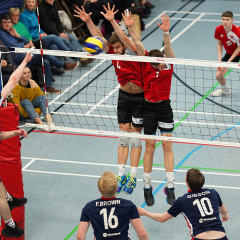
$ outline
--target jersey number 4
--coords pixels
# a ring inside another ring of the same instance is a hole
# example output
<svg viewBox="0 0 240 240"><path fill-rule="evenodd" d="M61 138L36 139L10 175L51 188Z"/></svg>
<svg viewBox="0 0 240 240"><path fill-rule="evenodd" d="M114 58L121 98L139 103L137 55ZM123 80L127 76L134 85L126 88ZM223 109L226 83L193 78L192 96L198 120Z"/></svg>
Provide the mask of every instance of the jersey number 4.
<svg viewBox="0 0 240 240"><path fill-rule="evenodd" d="M199 202L199 199L197 199L193 202L193 206L196 205L197 205L202 217L205 217L207 215L212 215L213 213L213 209L210 201L209 198L206 197L202 198ZM205 202L206 202L208 206L208 210L207 208Z"/></svg>
<svg viewBox="0 0 240 240"><path fill-rule="evenodd" d="M112 229L119 227L118 226L118 219L116 215L114 215L115 207L112 207L110 213L108 217L107 214L107 210L108 209L104 208L100 211L100 215L104 214L103 215L104 225L105 229L113 228Z"/></svg>

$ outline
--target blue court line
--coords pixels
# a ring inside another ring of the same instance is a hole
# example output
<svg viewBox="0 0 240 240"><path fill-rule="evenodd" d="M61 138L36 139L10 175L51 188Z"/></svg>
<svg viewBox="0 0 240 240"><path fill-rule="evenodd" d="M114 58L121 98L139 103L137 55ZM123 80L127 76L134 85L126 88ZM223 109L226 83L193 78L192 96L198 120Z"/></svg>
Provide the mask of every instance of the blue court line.
<svg viewBox="0 0 240 240"><path fill-rule="evenodd" d="M197 147L191 151L182 159L178 165L178 166L182 166L188 159L191 155L201 148L205 146L202 145ZM240 122L235 125L227 129L221 133L210 139L209 141L212 141L217 138L229 131L233 129L236 125L240 125ZM159 191L165 184L165 183L161 183L153 192L153 196L155 196ZM145 201L140 207L144 208L146 205ZM176 167L174 173L180 168L178 167ZM163 180L166 182L166 178Z"/></svg>

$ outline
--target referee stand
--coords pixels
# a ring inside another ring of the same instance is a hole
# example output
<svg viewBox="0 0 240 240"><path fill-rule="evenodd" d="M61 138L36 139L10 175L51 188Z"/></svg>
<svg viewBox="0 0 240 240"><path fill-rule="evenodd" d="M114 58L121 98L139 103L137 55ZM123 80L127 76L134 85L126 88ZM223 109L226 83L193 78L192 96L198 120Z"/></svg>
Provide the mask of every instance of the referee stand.
<svg viewBox="0 0 240 240"><path fill-rule="evenodd" d="M11 138L7 139L1 141L0 146L0 176L4 185L8 192L12 194L15 197L20 198L24 198L23 184L22 169L22 165L20 151L21 147L20 136L16 136ZM9 102L6 107L0 107L0 131L8 131L17 130L17 126L19 126L19 115L18 111L14 105ZM14 208L11 212L12 217L15 222L25 231L25 206L21 206L23 207ZM25 234L19 238L5 238L4 236L2 239L0 234L0 240L14 239L25 240ZM5 226L4 220L1 220L1 224L2 230Z"/></svg>

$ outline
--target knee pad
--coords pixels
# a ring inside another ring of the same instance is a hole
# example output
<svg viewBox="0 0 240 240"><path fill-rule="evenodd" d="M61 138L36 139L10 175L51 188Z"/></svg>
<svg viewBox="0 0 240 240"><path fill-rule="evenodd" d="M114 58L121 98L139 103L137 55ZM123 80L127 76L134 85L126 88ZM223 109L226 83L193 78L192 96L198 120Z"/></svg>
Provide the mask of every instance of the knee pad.
<svg viewBox="0 0 240 240"><path fill-rule="evenodd" d="M129 137L124 137L120 136L119 138L119 142L118 146L123 147L129 146ZM128 133L130 132L124 131L120 131L124 133Z"/></svg>
<svg viewBox="0 0 240 240"><path fill-rule="evenodd" d="M130 139L131 143L131 147L136 148L138 148L142 146L141 142L141 138L137 138L131 137ZM134 134L141 134L138 132L134 132Z"/></svg>

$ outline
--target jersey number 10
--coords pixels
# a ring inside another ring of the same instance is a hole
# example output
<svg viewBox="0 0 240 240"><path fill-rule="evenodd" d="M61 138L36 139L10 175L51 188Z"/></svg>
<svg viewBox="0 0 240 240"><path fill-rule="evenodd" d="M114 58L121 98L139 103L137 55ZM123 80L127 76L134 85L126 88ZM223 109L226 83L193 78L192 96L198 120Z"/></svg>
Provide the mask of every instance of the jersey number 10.
<svg viewBox="0 0 240 240"><path fill-rule="evenodd" d="M202 198L199 202L199 199L197 199L193 202L193 206L196 205L197 205L202 217L205 217L207 215L212 215L213 213L213 209L210 201L209 198L206 197ZM209 210L208 210L206 206L205 202L205 200L208 206Z"/></svg>
<svg viewBox="0 0 240 240"><path fill-rule="evenodd" d="M117 228L118 224L118 219L116 215L113 215L115 210L115 207L112 207L110 213L108 217L107 214L107 210L108 209L104 208L100 211L100 215L104 214L103 215L104 225L105 229L113 228L111 229Z"/></svg>

